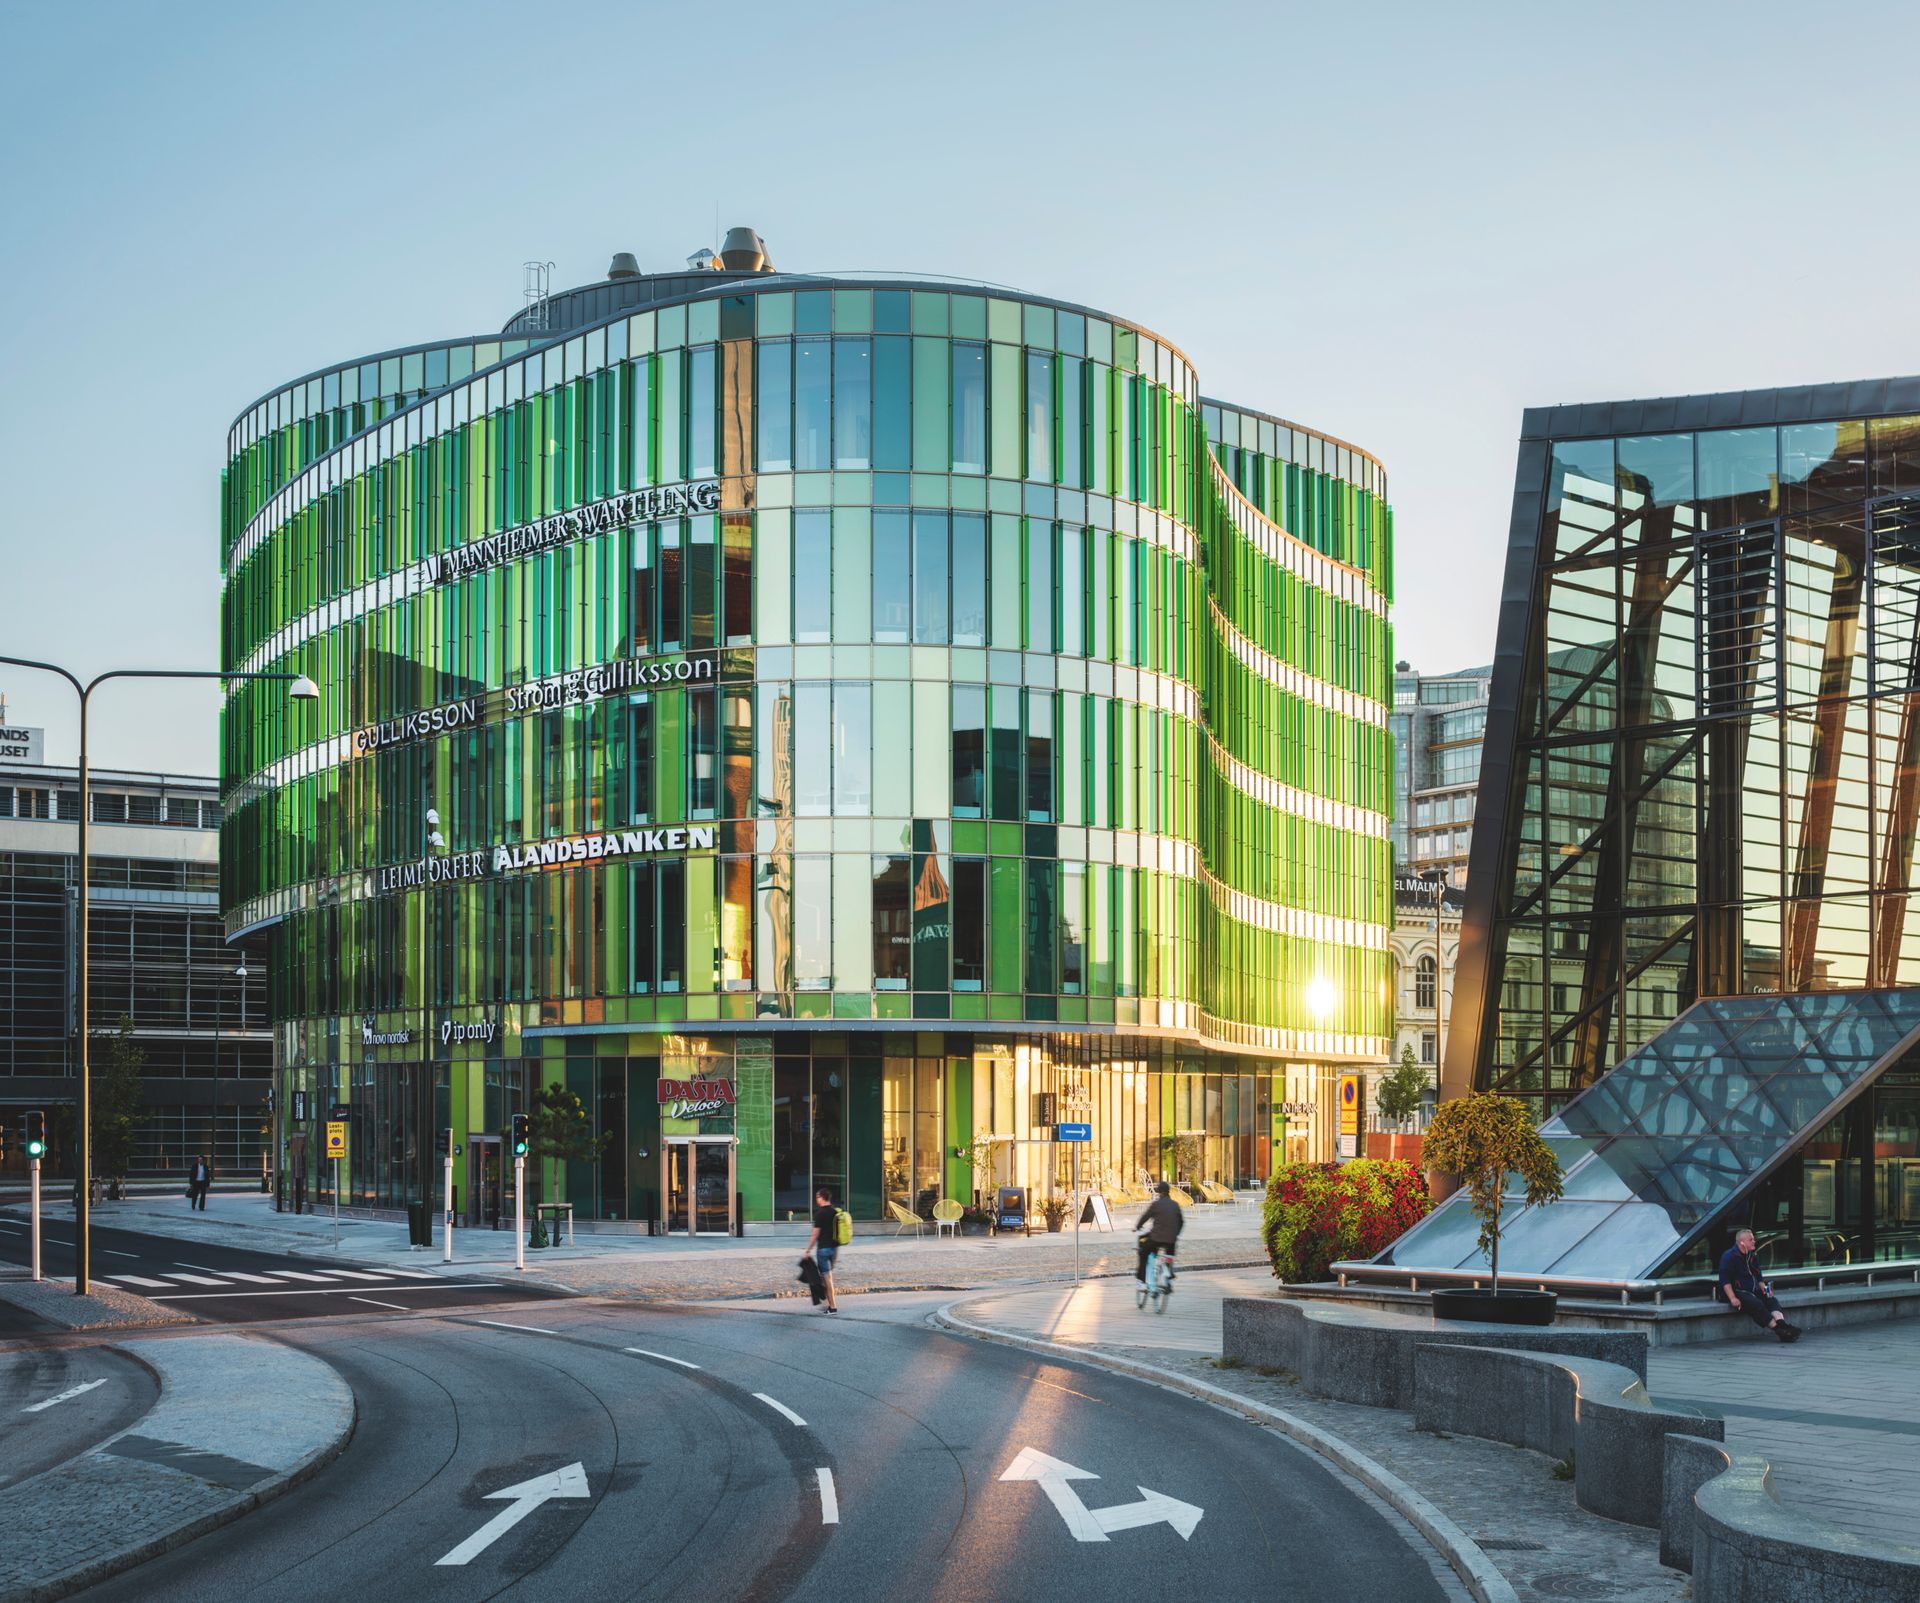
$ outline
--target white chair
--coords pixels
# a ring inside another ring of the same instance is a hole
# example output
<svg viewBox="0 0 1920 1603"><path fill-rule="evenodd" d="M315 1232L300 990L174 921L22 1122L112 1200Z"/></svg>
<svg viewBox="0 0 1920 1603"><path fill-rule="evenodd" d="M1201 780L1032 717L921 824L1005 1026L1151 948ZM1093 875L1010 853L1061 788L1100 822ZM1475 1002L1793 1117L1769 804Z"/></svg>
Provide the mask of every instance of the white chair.
<svg viewBox="0 0 1920 1603"><path fill-rule="evenodd" d="M947 1198L936 1203L932 1210L937 1239L942 1232L951 1232L957 1240L958 1228L965 1211L963 1205L955 1199Z"/></svg>

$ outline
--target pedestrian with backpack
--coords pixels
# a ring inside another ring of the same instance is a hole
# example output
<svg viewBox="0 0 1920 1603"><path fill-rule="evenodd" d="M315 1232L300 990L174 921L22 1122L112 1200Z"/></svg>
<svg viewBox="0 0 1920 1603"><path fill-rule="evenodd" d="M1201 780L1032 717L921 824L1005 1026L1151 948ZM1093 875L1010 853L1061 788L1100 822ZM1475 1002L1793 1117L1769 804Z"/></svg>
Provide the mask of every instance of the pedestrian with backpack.
<svg viewBox="0 0 1920 1603"><path fill-rule="evenodd" d="M816 1190L811 1234L803 1256L814 1260L824 1286L827 1313L838 1314L837 1299L833 1274L838 1251L851 1241L852 1221L847 1211L834 1206L830 1188L822 1186Z"/></svg>

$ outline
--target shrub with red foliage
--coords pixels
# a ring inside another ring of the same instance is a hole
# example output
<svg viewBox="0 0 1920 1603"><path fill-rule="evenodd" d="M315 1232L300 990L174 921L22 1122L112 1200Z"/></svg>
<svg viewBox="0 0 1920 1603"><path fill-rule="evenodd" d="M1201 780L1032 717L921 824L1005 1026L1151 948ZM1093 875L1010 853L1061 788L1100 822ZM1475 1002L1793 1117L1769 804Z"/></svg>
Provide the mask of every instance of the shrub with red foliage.
<svg viewBox="0 0 1920 1603"><path fill-rule="evenodd" d="M1284 1282L1299 1283L1326 1279L1332 1262L1375 1256L1430 1211L1432 1205L1422 1173L1406 1160L1359 1160L1338 1164L1293 1163L1281 1166L1269 1182L1263 1216L1263 1236L1276 1277Z"/></svg>

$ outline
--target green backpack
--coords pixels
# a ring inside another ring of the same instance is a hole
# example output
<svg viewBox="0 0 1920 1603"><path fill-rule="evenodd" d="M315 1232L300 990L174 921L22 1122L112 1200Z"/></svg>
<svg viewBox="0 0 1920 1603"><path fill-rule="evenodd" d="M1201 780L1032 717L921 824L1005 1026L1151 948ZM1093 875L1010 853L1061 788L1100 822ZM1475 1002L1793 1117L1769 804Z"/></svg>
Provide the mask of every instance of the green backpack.
<svg viewBox="0 0 1920 1603"><path fill-rule="evenodd" d="M835 1246L845 1246L851 1242L853 1234L853 1223L849 1212L843 1208L835 1210L834 1241Z"/></svg>

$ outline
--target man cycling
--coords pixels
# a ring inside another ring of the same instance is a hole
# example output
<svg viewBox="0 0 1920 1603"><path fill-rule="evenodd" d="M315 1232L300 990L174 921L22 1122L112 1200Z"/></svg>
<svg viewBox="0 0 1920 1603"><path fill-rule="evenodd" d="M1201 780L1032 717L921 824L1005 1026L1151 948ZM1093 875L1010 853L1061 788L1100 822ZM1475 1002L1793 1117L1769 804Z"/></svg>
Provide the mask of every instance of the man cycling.
<svg viewBox="0 0 1920 1603"><path fill-rule="evenodd" d="M1142 1284L1146 1284L1146 1267L1150 1253L1158 1251L1170 1259L1175 1255L1175 1244L1184 1224L1183 1210L1171 1197L1171 1186L1164 1180L1154 1186L1155 1196L1135 1225L1136 1232L1141 1232L1138 1244L1136 1279Z"/></svg>

